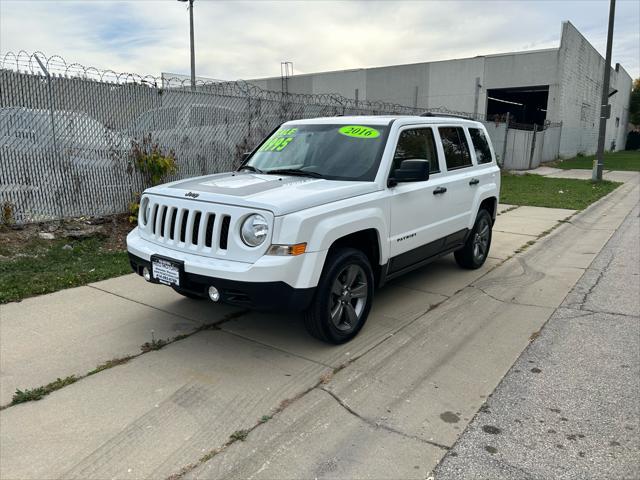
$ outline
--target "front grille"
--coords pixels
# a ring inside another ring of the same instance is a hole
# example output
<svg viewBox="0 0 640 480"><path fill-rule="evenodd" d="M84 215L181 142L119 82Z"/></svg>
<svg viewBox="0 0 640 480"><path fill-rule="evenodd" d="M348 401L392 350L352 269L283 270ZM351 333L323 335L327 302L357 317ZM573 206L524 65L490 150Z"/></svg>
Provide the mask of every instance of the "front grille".
<svg viewBox="0 0 640 480"><path fill-rule="evenodd" d="M170 246L174 245L183 248L187 248L212 252L216 250L227 250L228 244L229 228L231 215L219 214L209 211L205 208L189 208L166 205L151 201L146 205L147 211L145 215L146 223L139 226L156 241Z"/></svg>

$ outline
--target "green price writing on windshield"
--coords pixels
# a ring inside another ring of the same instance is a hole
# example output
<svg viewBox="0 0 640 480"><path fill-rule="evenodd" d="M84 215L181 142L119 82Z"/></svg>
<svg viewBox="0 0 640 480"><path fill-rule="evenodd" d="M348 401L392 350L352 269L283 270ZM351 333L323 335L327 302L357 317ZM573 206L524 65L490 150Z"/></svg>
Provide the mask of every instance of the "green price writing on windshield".
<svg viewBox="0 0 640 480"><path fill-rule="evenodd" d="M265 152L277 152L281 151L292 141L293 141L297 132L297 128L291 128L289 129L283 129L278 131L268 140L260 147L258 151Z"/></svg>
<svg viewBox="0 0 640 480"><path fill-rule="evenodd" d="M273 137L263 144L259 149L259 151L270 152L277 151L281 151L295 138L291 137Z"/></svg>
<svg viewBox="0 0 640 480"><path fill-rule="evenodd" d="M338 130L340 134L351 137L360 138L375 138L379 137L380 133L379 131L369 127L354 125L349 125L342 127Z"/></svg>

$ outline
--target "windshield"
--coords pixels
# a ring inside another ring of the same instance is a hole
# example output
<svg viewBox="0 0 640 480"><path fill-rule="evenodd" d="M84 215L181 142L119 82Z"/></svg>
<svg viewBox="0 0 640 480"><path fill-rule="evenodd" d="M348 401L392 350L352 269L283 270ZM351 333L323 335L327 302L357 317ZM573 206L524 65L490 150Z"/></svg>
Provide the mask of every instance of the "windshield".
<svg viewBox="0 0 640 480"><path fill-rule="evenodd" d="M293 124L279 129L265 140L244 166L263 173L295 173L330 179L362 181L374 181L388 133L388 125L328 125L324 124L310 125L297 125Z"/></svg>

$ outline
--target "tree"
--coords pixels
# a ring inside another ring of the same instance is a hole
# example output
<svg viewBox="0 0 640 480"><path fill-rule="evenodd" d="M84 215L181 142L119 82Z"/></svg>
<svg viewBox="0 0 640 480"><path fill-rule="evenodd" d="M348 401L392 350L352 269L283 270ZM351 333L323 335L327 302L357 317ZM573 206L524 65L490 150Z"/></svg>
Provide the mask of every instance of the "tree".
<svg viewBox="0 0 640 480"><path fill-rule="evenodd" d="M633 86L630 101L630 105L629 109L630 115L629 119L630 123L636 125L640 125L640 78L634 79Z"/></svg>

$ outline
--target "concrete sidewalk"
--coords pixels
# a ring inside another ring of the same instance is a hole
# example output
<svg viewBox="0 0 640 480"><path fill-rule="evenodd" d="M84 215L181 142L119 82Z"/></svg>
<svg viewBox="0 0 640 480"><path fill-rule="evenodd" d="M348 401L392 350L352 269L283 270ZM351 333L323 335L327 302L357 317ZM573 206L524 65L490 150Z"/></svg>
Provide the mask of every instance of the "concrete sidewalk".
<svg viewBox="0 0 640 480"><path fill-rule="evenodd" d="M525 351L436 470L435 479L547 479L594 478L629 479L640 478L640 252L640 212L637 207L629 215L621 227L593 262L535 340Z"/></svg>
<svg viewBox="0 0 640 480"><path fill-rule="evenodd" d="M296 316L258 314L180 298L165 287L149 285L132 275L0 307L1 403L6 404L16 388L31 388L71 374L82 375L111 358L139 353L139 346L153 337L165 339L198 331L189 337L82 380L38 401L7 408L0 413L0 478L159 478L182 471L187 475L217 478L226 474L235 477L377 476L423 478L437 463L529 342L529 337L543 325L637 201L638 187L630 182L543 238L537 237L570 215L572 211L521 207L499 215L489 260L480 271L460 271L449 256L379 290L369 322L354 342L335 348L310 339ZM513 255L530 240L538 242L526 251Z"/></svg>

